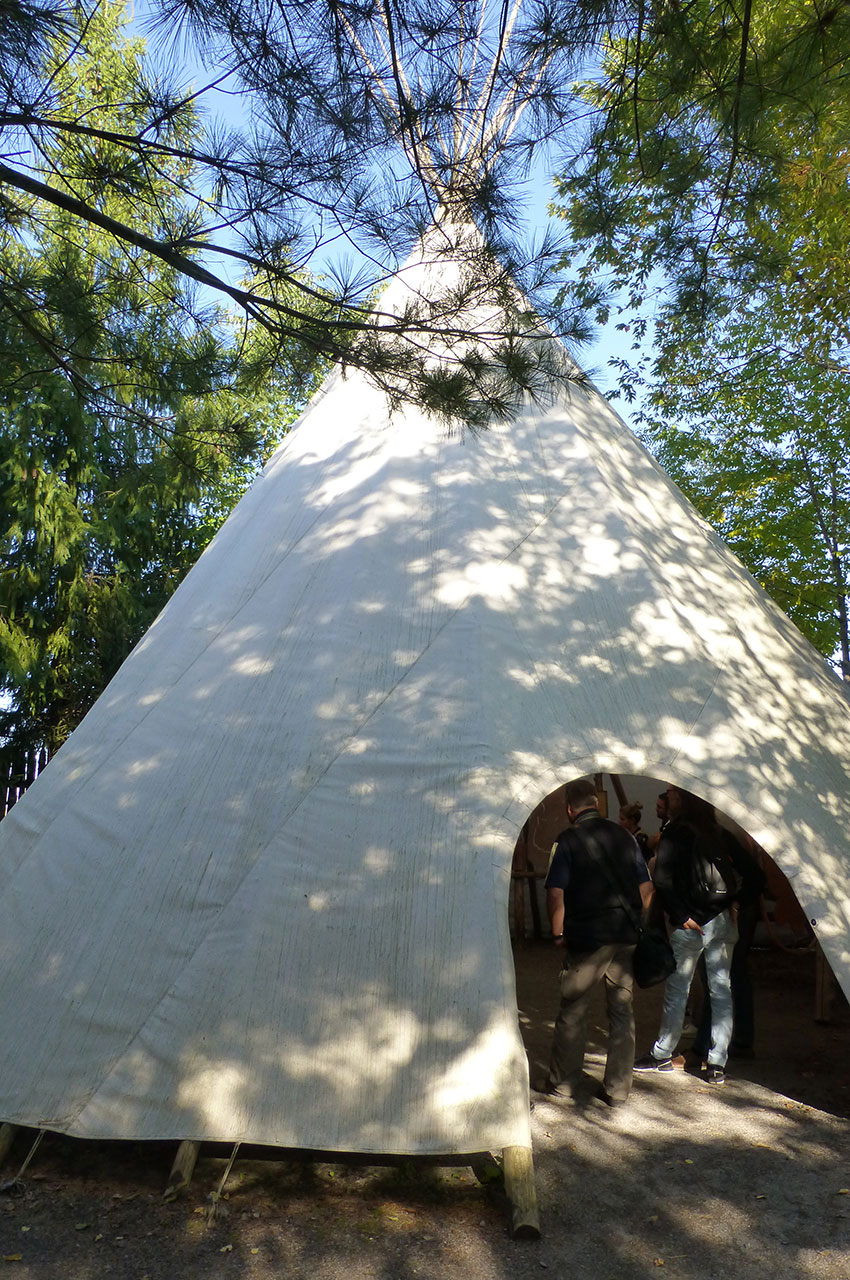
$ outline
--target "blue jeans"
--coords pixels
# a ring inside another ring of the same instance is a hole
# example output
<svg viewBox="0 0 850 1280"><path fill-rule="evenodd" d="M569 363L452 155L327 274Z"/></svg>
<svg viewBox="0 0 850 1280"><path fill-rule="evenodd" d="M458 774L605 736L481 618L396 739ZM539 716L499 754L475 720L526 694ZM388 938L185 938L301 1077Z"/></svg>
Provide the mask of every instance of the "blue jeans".
<svg viewBox="0 0 850 1280"><path fill-rule="evenodd" d="M675 1052L682 1032L688 995L699 958L704 952L707 979L712 1011L711 1044L707 1057L710 1066L725 1067L732 1030L732 1004L730 974L732 955L737 937L737 927L728 911L724 911L702 927L702 931L679 928L672 930L670 941L678 966L666 983L660 1032L652 1051L656 1058L669 1058Z"/></svg>
<svg viewBox="0 0 850 1280"><path fill-rule="evenodd" d="M737 922L738 938L733 951L730 972L733 1013L733 1028L730 1049L752 1051L754 1043L754 997L749 965L749 956L760 914L758 903L753 903L739 909ZM697 1035L693 1045L693 1052L703 1059L707 1059L711 1036L712 1011L710 994L706 991Z"/></svg>

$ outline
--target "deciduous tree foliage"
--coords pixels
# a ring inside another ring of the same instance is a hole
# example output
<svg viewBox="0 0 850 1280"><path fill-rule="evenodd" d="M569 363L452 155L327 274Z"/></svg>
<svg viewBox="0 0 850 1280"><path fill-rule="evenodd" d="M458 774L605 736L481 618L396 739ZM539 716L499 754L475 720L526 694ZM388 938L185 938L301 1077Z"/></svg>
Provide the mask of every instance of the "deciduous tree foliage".
<svg viewBox="0 0 850 1280"><path fill-rule="evenodd" d="M816 198L820 183L847 185L846 153L850 123L847 59L850 48L850 5L844 0L824 8L811 0L749 0L740 6L730 0L696 0L692 3L641 6L610 32L599 77L577 87L587 107L585 130L558 182L564 202L557 211L568 223L575 245L588 253L579 290L585 302L625 290L629 306L652 301L664 316L703 316L725 299L728 285L740 292L763 285L788 265L793 238L781 224L788 213L791 187L806 188L807 198ZM848 213L832 200L832 217L839 213L841 242L846 241ZM797 215L807 202L791 200Z"/></svg>
<svg viewBox="0 0 850 1280"><path fill-rule="evenodd" d="M613 315L634 337L634 358L619 361L621 390L639 403L638 420L661 461L807 635L850 676L847 641L848 357L850 353L850 98L846 73L850 10L844 3L823 8L806 0L736 5L698 2L687 6L651 7L609 42L599 79L581 88L589 113L584 143L558 185L564 202L557 208L583 258L572 289L605 322Z"/></svg>
<svg viewBox="0 0 850 1280"><path fill-rule="evenodd" d="M702 328L697 337L668 346L647 383L645 407L640 415L645 437L661 463L806 636L850 679L850 637L848 633L848 592L850 588L850 387L845 369L817 362L798 325L796 308L782 310L780 290Z"/></svg>

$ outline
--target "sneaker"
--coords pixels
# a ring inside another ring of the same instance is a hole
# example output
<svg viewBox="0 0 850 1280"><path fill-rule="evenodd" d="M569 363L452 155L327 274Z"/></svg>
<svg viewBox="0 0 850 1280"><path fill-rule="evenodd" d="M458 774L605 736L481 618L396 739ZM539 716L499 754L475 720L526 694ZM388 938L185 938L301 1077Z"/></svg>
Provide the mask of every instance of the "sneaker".
<svg viewBox="0 0 850 1280"><path fill-rule="evenodd" d="M704 1079L706 1083L712 1085L721 1085L725 1083L726 1077L724 1069L716 1066L707 1065Z"/></svg>
<svg viewBox="0 0 850 1280"><path fill-rule="evenodd" d="M656 1058L651 1052L635 1060L634 1066L634 1070L640 1072L655 1070L663 1072L670 1072L674 1069L672 1057Z"/></svg>

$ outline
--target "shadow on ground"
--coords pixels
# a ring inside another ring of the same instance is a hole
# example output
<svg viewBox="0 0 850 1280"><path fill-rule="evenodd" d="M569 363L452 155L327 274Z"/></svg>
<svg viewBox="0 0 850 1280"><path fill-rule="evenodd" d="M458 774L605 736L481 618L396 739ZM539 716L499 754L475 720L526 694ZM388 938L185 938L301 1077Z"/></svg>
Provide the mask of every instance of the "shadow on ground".
<svg viewBox="0 0 850 1280"><path fill-rule="evenodd" d="M401 1169L283 1160L248 1149L233 1166L220 1212L209 1219L210 1198L227 1165L224 1148L205 1148L187 1196L172 1205L161 1200L175 1144L87 1143L47 1135L26 1176L22 1196L0 1196L0 1255L20 1280L190 1280L233 1276L249 1280L410 1280L419 1276L469 1280L530 1280L543 1274L568 1280L713 1279L720 1276L748 1280L846 1280L850 1272L850 1134L847 1072L850 1018L842 1000L829 1027L813 1023L813 956L757 952L758 1057L734 1066L729 1085L714 1091L686 1073L638 1079L628 1107L612 1112L597 1103L576 1109L549 1100L537 1104L532 1117L542 1240L515 1243L506 1236L507 1208L498 1186L482 1187L468 1168L437 1168L412 1162ZM544 1063L556 1005L558 955L551 946L533 945L516 950L521 1024L531 1058ZM639 1045L646 1046L658 1025L659 991L638 995ZM594 1011L588 1070L598 1076L602 1069L601 1006ZM4 1174L19 1168L33 1135L22 1133L17 1139Z"/></svg>

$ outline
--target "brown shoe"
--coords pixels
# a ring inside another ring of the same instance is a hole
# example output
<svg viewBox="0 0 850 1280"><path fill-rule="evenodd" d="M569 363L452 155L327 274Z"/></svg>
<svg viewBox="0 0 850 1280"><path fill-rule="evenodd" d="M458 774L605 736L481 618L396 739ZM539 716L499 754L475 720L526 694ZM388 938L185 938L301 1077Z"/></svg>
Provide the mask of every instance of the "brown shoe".
<svg viewBox="0 0 850 1280"><path fill-rule="evenodd" d="M555 1084L545 1076L531 1083L531 1093L540 1097L546 1097L566 1103L574 1103L575 1099L574 1092L568 1084Z"/></svg>
<svg viewBox="0 0 850 1280"><path fill-rule="evenodd" d="M616 1098L609 1094L604 1085L600 1085L594 1096L611 1108L616 1108L624 1105L628 1098Z"/></svg>

